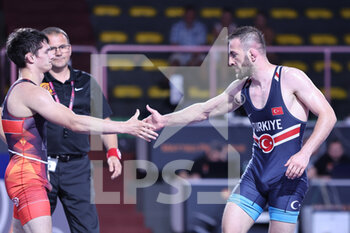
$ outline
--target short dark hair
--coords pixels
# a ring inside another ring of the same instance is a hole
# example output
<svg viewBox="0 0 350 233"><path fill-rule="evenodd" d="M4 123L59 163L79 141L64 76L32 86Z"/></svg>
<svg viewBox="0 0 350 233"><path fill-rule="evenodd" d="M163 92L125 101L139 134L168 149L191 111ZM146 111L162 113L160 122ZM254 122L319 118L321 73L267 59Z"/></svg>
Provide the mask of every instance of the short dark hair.
<svg viewBox="0 0 350 233"><path fill-rule="evenodd" d="M327 142L327 146L328 148L331 144L338 143L342 145L343 145L342 141L337 137L330 137L330 138Z"/></svg>
<svg viewBox="0 0 350 233"><path fill-rule="evenodd" d="M224 13L225 12L231 13L229 14L233 15L232 11L233 10L229 7L226 6L222 8L222 12Z"/></svg>
<svg viewBox="0 0 350 233"><path fill-rule="evenodd" d="M242 44L244 49L247 50L251 42L254 42L260 45L259 49L261 53L266 54L266 43L262 32L256 28L252 26L241 26L243 27L238 27L230 36L229 34L228 40L230 41L236 38L240 40Z"/></svg>
<svg viewBox="0 0 350 233"><path fill-rule="evenodd" d="M10 34L7 40L6 45L6 51L8 58L16 64L18 68L22 68L26 67L25 55L30 52L35 55L37 55L38 50L42 48L42 42L48 42L47 36L43 33L35 29L31 28L19 28Z"/></svg>
<svg viewBox="0 0 350 233"><path fill-rule="evenodd" d="M192 11L196 12L196 9L194 5L189 5L191 4L187 5L184 7L185 11L185 12Z"/></svg>
<svg viewBox="0 0 350 233"><path fill-rule="evenodd" d="M63 34L66 38L69 44L70 42L70 41L67 33L62 29L58 27L48 27L43 30L41 31L46 35L59 34Z"/></svg>
<svg viewBox="0 0 350 233"><path fill-rule="evenodd" d="M259 10L256 14L255 16L261 15L262 16L266 19L269 19L269 16L267 12L262 10Z"/></svg>

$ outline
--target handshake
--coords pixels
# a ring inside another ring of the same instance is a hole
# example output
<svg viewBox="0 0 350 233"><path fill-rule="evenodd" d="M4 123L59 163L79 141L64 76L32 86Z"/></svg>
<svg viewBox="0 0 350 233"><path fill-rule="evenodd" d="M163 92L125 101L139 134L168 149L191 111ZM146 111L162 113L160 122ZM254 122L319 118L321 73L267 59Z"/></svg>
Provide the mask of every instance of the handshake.
<svg viewBox="0 0 350 233"><path fill-rule="evenodd" d="M123 130L123 133L127 133L132 135L143 139L149 142L153 139L154 141L158 136L158 135L155 131L160 129L164 127L164 123L162 119L163 118L164 118L157 110L153 109L147 105L147 110L152 114L146 118L142 120L137 119L139 118L140 113L139 109L137 109L135 114L128 120L125 122L126 126L125 130Z"/></svg>

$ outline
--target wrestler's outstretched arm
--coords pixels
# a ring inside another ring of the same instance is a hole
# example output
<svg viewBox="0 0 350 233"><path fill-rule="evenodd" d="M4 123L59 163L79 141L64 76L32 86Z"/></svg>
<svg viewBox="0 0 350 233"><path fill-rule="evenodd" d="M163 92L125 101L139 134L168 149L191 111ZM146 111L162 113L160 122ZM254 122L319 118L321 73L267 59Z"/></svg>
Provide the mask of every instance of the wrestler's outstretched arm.
<svg viewBox="0 0 350 233"><path fill-rule="evenodd" d="M182 110L168 114L162 115L156 110L147 105L147 110L152 114L143 120L155 126L157 130L161 128L166 126L179 125L186 125L190 123L202 121L207 119L210 117L224 114L231 111L235 110L242 105L241 94L241 90L246 80L246 79L241 80L237 80L231 83L224 92L217 96L212 98L205 102L196 103Z"/></svg>
<svg viewBox="0 0 350 233"><path fill-rule="evenodd" d="M75 132L90 134L104 134L127 133L141 138L148 141L155 138L159 135L154 132L154 126L145 122L138 120L139 114L139 110L128 120L124 122L105 120L83 115L76 114L68 108L61 104L54 101L49 92L42 88L28 83L24 83L16 86L13 90L12 95L14 95L16 91L16 102L22 102L21 106L25 106L25 109L31 111L31 115L38 113L47 120L67 128ZM15 89L20 87L22 87L20 92ZM26 84L26 88L22 86ZM31 99L27 97L31 95Z"/></svg>

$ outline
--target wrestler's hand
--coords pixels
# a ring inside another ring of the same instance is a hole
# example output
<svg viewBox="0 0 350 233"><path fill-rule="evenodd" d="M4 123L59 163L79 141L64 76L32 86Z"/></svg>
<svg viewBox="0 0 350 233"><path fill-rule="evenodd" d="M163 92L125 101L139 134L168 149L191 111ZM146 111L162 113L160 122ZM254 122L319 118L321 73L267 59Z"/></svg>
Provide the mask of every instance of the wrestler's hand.
<svg viewBox="0 0 350 233"><path fill-rule="evenodd" d="M111 178L112 180L119 176L120 175L122 170L122 166L119 159L115 156L110 156L107 161L109 168L109 172L113 172Z"/></svg>
<svg viewBox="0 0 350 233"><path fill-rule="evenodd" d="M300 152L299 152L290 157L290 158L284 166L288 167L285 174L289 179L293 179L298 178L303 174L309 162L309 156L306 155Z"/></svg>
<svg viewBox="0 0 350 233"><path fill-rule="evenodd" d="M151 115L144 119L143 120L143 121L153 125L156 129L154 130L158 130L164 127L165 125L162 118L163 116L156 110L152 108L148 105L146 106L147 110L151 113Z"/></svg>
<svg viewBox="0 0 350 233"><path fill-rule="evenodd" d="M149 142L152 140L150 139L156 139L158 135L155 131L154 133L155 128L156 127L149 123L146 123L148 122L138 120L139 115L140 113L138 109L137 108L136 112L133 117L132 117L127 121L126 122L127 128L125 132L126 133L139 137Z"/></svg>

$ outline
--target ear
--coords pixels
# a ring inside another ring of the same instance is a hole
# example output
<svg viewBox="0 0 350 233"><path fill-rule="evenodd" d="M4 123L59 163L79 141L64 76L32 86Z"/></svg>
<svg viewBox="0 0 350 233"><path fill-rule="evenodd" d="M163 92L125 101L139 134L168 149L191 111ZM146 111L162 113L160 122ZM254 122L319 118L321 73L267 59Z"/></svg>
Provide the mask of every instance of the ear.
<svg viewBox="0 0 350 233"><path fill-rule="evenodd" d="M258 51L254 48L250 48L248 51L247 55L249 59L251 62L255 62L257 58L258 54Z"/></svg>
<svg viewBox="0 0 350 233"><path fill-rule="evenodd" d="M28 63L33 64L35 60L34 57L34 55L30 52L26 54L25 57L25 61Z"/></svg>

